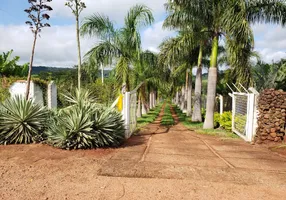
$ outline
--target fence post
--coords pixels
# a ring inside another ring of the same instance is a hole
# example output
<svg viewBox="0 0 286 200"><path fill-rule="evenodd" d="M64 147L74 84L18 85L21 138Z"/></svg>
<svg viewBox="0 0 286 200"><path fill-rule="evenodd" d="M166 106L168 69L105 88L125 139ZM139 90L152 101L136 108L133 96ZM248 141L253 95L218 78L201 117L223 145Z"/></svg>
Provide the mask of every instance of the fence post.
<svg viewBox="0 0 286 200"><path fill-rule="evenodd" d="M130 92L126 92L124 95L123 106L123 118L125 126L125 138L128 138L130 134Z"/></svg>
<svg viewBox="0 0 286 200"><path fill-rule="evenodd" d="M223 104L224 106L223 96L221 95L219 95L220 105L220 115L224 114L223 113Z"/></svg>
<svg viewBox="0 0 286 200"><path fill-rule="evenodd" d="M57 89L55 83L52 81L51 81L48 86L47 97L47 102L48 100L47 104L49 109L57 108Z"/></svg>
<svg viewBox="0 0 286 200"><path fill-rule="evenodd" d="M236 104L236 99L234 98L236 98L234 94L232 94L232 130L236 129L235 128L235 118Z"/></svg>
<svg viewBox="0 0 286 200"><path fill-rule="evenodd" d="M251 142L254 134L253 132L254 128L254 119L256 110L255 107L255 94L248 94L248 105L247 120L246 131L246 135L247 141Z"/></svg>

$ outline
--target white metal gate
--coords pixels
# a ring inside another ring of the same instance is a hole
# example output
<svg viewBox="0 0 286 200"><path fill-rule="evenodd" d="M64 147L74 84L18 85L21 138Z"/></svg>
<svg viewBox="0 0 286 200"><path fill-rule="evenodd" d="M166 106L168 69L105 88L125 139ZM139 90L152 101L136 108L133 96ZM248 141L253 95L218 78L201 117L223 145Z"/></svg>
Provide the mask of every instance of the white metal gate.
<svg viewBox="0 0 286 200"><path fill-rule="evenodd" d="M257 101L258 93L252 92L254 93L243 93L233 92L231 96L232 96L232 130L246 141L252 141L255 135L257 126Z"/></svg>

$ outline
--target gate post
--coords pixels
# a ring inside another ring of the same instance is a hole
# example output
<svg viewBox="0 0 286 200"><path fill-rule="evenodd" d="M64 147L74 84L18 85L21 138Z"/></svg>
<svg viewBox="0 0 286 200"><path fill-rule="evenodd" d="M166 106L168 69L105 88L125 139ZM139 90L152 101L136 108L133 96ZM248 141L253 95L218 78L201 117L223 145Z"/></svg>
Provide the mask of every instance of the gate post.
<svg viewBox="0 0 286 200"><path fill-rule="evenodd" d="M255 133L254 134L255 122L255 111L256 113L255 104L255 94L248 94L248 105L247 120L246 131L246 135L247 141L251 142Z"/></svg>
<svg viewBox="0 0 286 200"><path fill-rule="evenodd" d="M126 92L124 95L123 106L123 111L122 109L124 122L125 127L126 131L125 129L125 138L127 139L129 137L130 131L130 92Z"/></svg>

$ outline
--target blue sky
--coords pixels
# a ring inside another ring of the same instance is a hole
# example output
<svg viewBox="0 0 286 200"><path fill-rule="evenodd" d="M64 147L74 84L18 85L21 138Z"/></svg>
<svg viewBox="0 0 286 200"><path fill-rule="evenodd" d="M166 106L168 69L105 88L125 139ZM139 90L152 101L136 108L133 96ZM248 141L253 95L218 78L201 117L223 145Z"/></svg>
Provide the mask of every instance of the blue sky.
<svg viewBox="0 0 286 200"><path fill-rule="evenodd" d="M35 60L35 65L59 66L68 67L76 64L76 46L74 24L74 18L68 8L64 6L65 0L54 0L51 4L54 10L51 14L51 18L50 23L53 27L44 29L37 45ZM141 34L142 36L143 48L155 51L158 51L158 46L164 38L172 36L174 32L162 29L163 20L166 15L164 7L165 0L84 0L87 6L82 14L82 18L96 12L107 14L119 27L122 24L124 17L130 7L137 3L143 3L152 9L156 20L153 26L142 29ZM30 6L26 0L0 0L0 52L14 49L14 55L20 55L22 64L29 61L32 42L32 34L24 22L28 19L27 15L23 10ZM267 62L271 62L286 57L286 29L279 26L267 25L262 24L253 26L255 37L256 50L260 53L262 59ZM82 38L82 54L86 52L97 42L97 38Z"/></svg>

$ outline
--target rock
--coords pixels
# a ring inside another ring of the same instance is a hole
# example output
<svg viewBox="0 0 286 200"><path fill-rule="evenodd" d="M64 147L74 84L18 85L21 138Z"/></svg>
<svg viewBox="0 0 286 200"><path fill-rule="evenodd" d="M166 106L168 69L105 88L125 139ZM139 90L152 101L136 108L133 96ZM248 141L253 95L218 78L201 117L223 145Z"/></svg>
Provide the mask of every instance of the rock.
<svg viewBox="0 0 286 200"><path fill-rule="evenodd" d="M280 142L281 140L281 138L279 137L277 137L273 140L276 142Z"/></svg>
<svg viewBox="0 0 286 200"><path fill-rule="evenodd" d="M270 131L271 133L275 133L276 135L276 128L271 128ZM276 136L275 135L275 137L276 137Z"/></svg>
<svg viewBox="0 0 286 200"><path fill-rule="evenodd" d="M274 138L278 136L277 135L275 132L271 132L270 135L270 136Z"/></svg>

